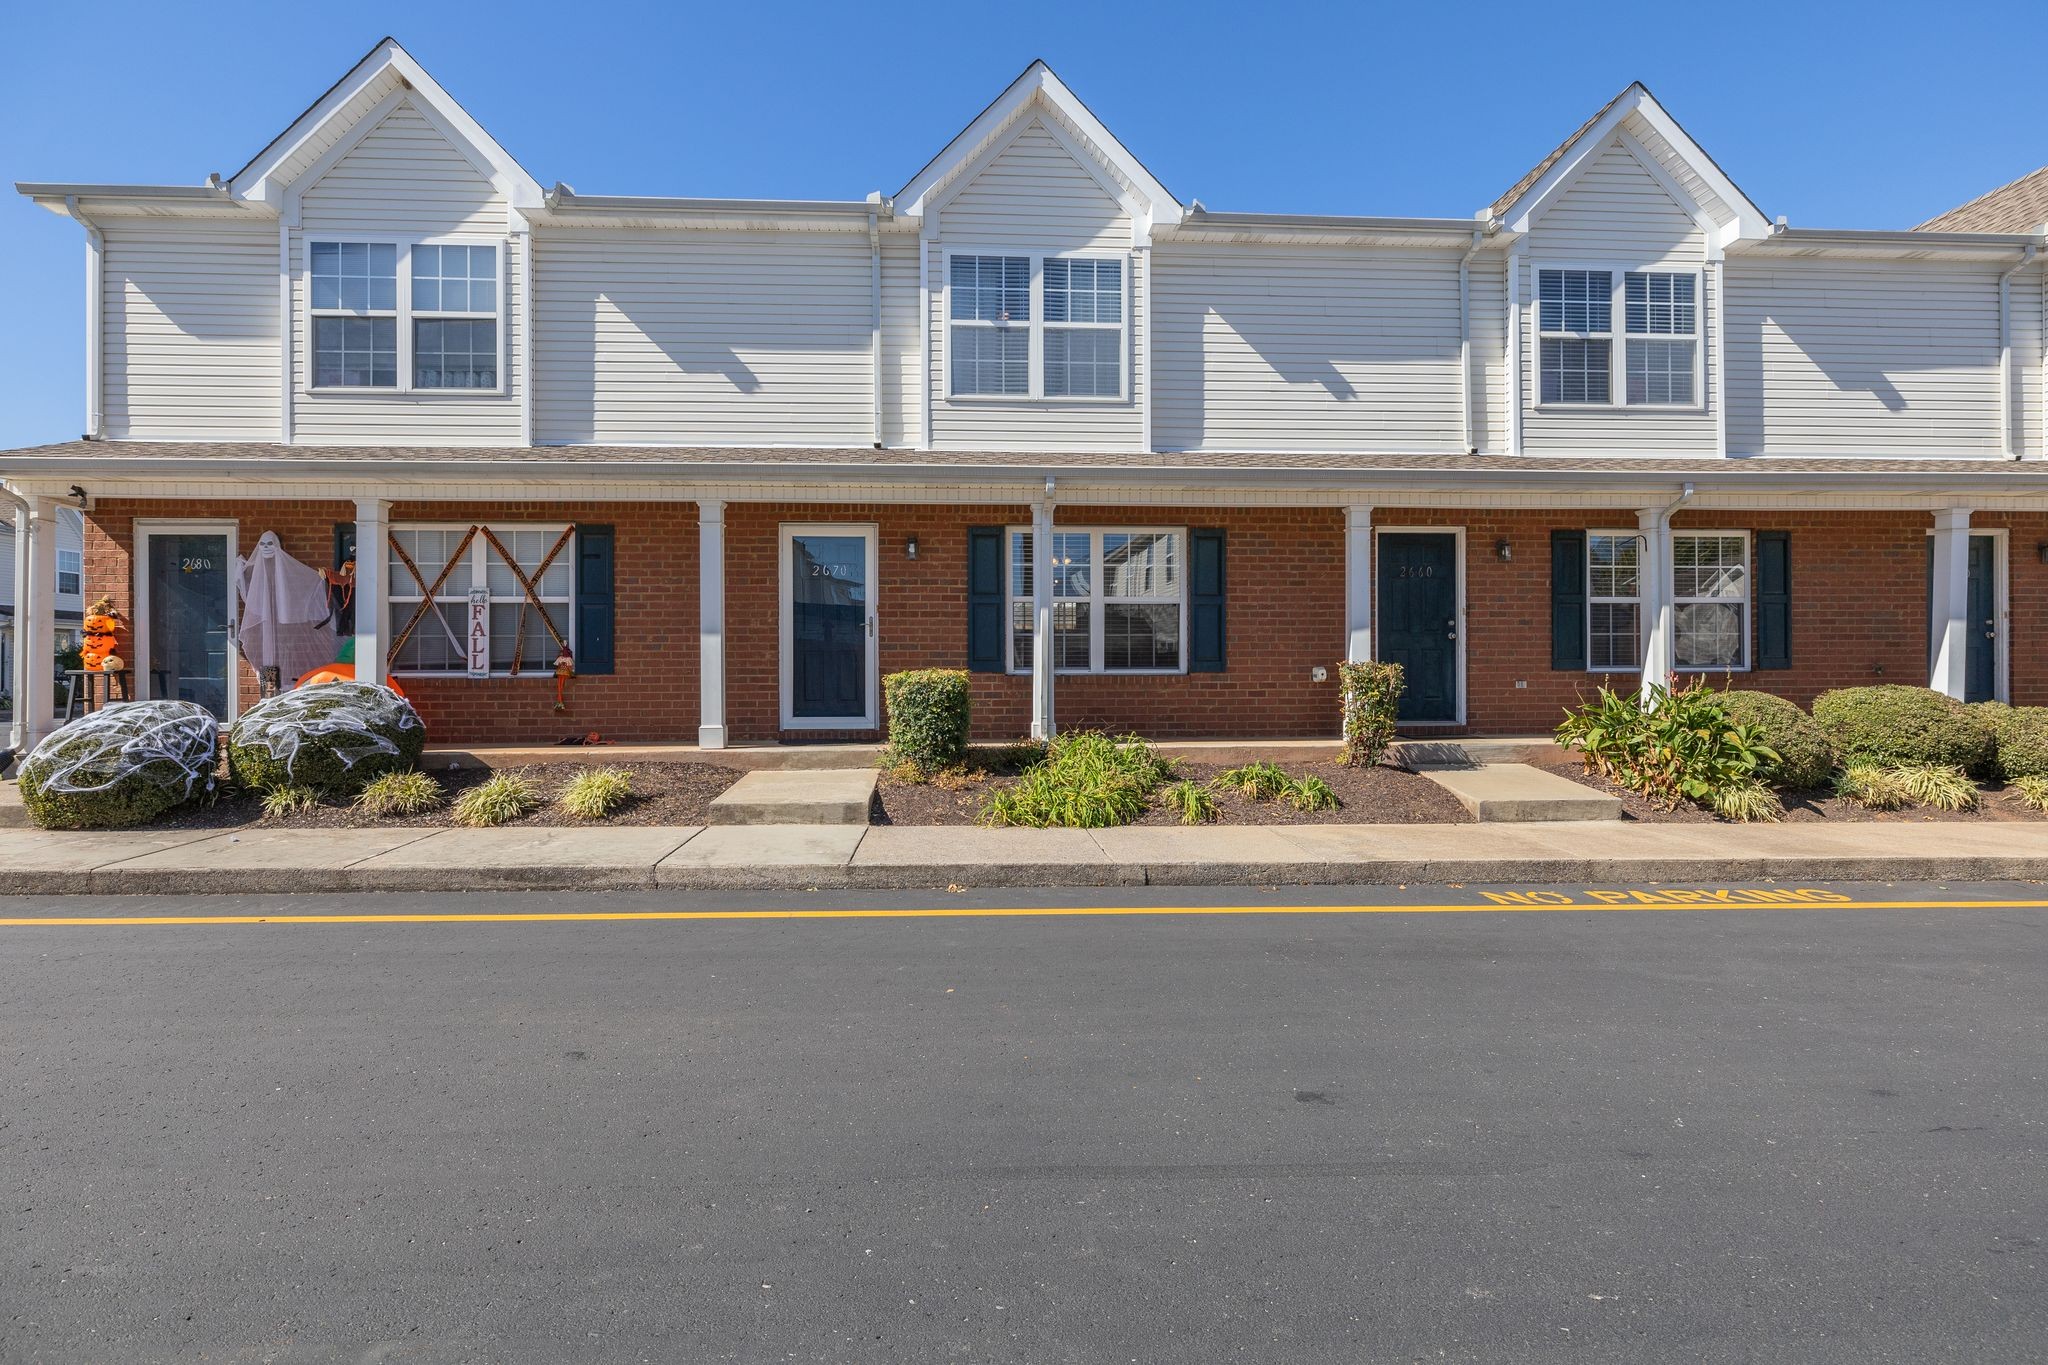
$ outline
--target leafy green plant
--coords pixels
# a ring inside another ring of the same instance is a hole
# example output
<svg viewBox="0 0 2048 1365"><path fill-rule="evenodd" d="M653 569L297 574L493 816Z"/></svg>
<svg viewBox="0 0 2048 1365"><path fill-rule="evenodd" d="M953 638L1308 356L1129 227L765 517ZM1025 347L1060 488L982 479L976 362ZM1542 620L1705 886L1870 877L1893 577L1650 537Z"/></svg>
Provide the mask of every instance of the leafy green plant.
<svg viewBox="0 0 2048 1365"><path fill-rule="evenodd" d="M1302 813L1338 809L1342 804L1334 789L1320 776L1309 774L1291 780L1280 796L1286 803Z"/></svg>
<svg viewBox="0 0 2048 1365"><path fill-rule="evenodd" d="M281 818L315 809L319 803L319 793L310 787L291 785L272 788L264 792L261 807L263 817L267 819Z"/></svg>
<svg viewBox="0 0 2048 1365"><path fill-rule="evenodd" d="M967 753L972 707L968 675L963 670L925 669L888 674L883 681L890 741L885 762L910 766L926 774L960 763Z"/></svg>
<svg viewBox="0 0 2048 1365"><path fill-rule="evenodd" d="M1835 795L1869 809L1884 811L1900 809L1912 803L1912 796L1899 776L1897 769L1870 763L1851 762L1836 776Z"/></svg>
<svg viewBox="0 0 2048 1365"><path fill-rule="evenodd" d="M326 794L352 796L378 774L417 768L425 745L425 726L408 701L385 688L349 681L336 681L292 689L260 701L239 715L223 737L230 774L242 786L262 790L283 786L308 786Z"/></svg>
<svg viewBox="0 0 2048 1365"><path fill-rule="evenodd" d="M1812 717L1826 730L1842 760L1871 762L1882 765L1929 764L1979 772L1991 762L1996 752L1996 735L1984 715L1932 689L1900 685L1837 689L1820 695L1812 705Z"/></svg>
<svg viewBox="0 0 2048 1365"><path fill-rule="evenodd" d="M576 818L586 820L602 819L618 810L632 795L630 771L615 766L580 772L566 784L557 799L564 811Z"/></svg>
<svg viewBox="0 0 2048 1365"><path fill-rule="evenodd" d="M1893 775L1914 804L1947 811L1958 811L1972 809L1977 805L1978 793L1974 784L1961 769L1936 765L1902 765L1892 770Z"/></svg>
<svg viewBox="0 0 2048 1365"><path fill-rule="evenodd" d="M1292 779L1279 765L1266 761L1259 761L1225 770L1214 777L1213 782L1221 790L1234 791L1248 798L1261 801L1275 799L1287 791L1292 784Z"/></svg>
<svg viewBox="0 0 2048 1365"><path fill-rule="evenodd" d="M1720 693L1722 710L1730 720L1755 727L1758 738L1778 755L1759 769L1759 778L1772 786L1793 790L1809 790L1825 787L1836 765L1834 747L1826 731L1792 701L1764 692L1735 690Z"/></svg>
<svg viewBox="0 0 2048 1365"><path fill-rule="evenodd" d="M1136 735L1112 739L1098 732L1076 732L1053 739L1043 762L1027 770L1013 786L989 792L979 818L985 824L999 826L1098 828L1129 823L1141 814L1155 791L1172 776L1172 766Z"/></svg>
<svg viewBox="0 0 2048 1365"><path fill-rule="evenodd" d="M497 826L530 813L541 805L541 793L532 781L515 773L496 773L482 783L461 793L454 803L452 814L458 824L475 827Z"/></svg>
<svg viewBox="0 0 2048 1365"><path fill-rule="evenodd" d="M1722 705L1723 694L1700 682L1675 691L1655 685L1643 696L1601 688L1596 701L1567 714L1557 731L1560 742L1581 752L1588 766L1614 782L1670 807L1685 799L1715 810L1716 793L1762 781L1759 773L1780 757L1763 739L1759 726L1729 719ZM1735 803L1745 798L1722 798Z"/></svg>
<svg viewBox="0 0 2048 1365"><path fill-rule="evenodd" d="M355 808L366 814L379 817L414 816L439 808L446 798L438 781L428 774L416 770L383 774L367 783L355 799Z"/></svg>
<svg viewBox="0 0 2048 1365"><path fill-rule="evenodd" d="M1761 781L1732 783L1716 788L1707 799L1708 806L1721 818L1740 823L1781 821L1784 813L1782 803L1774 791Z"/></svg>
<svg viewBox="0 0 2048 1365"><path fill-rule="evenodd" d="M1405 685L1402 665L1385 661L1343 662L1338 667L1343 717L1343 762L1350 766L1371 766L1380 762L1395 737L1398 703Z"/></svg>
<svg viewBox="0 0 2048 1365"><path fill-rule="evenodd" d="M17 773L19 794L30 817L43 829L122 829L144 824L188 802L207 800L215 793L219 748L219 730L212 715L191 702L143 701L101 709L66 724L49 734L23 759Z"/></svg>
<svg viewBox="0 0 2048 1365"><path fill-rule="evenodd" d="M2009 793L2024 804L2037 810L2048 812L2048 775L2031 775L2014 779L2009 786Z"/></svg>
<svg viewBox="0 0 2048 1365"><path fill-rule="evenodd" d="M1972 705L1968 709L1988 724L1994 735L1994 759L1990 766L1994 774L2010 781L2023 777L2048 775L2048 707L2014 707L1990 701Z"/></svg>
<svg viewBox="0 0 2048 1365"><path fill-rule="evenodd" d="M1218 818L1219 811L1214 796L1207 786L1187 779L1182 779L1163 788L1160 793L1161 804L1178 814L1184 824L1197 824L1213 821Z"/></svg>

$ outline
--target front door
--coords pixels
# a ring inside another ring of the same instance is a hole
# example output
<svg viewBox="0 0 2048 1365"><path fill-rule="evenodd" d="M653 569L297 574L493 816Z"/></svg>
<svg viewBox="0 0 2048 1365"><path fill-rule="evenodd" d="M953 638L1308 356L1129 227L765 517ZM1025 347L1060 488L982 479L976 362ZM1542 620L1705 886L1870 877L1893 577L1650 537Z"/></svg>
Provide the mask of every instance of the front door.
<svg viewBox="0 0 2048 1365"><path fill-rule="evenodd" d="M1997 585L1998 541L1996 535L1972 534L1969 539L1966 599L1965 702L1989 701L1996 698L2000 622L1997 611ZM1933 602L1933 540L1928 538L1927 598L1931 615ZM1930 630L1929 663L1933 663L1933 647Z"/></svg>
<svg viewBox="0 0 2048 1365"><path fill-rule="evenodd" d="M875 531L871 526L785 526L782 537L783 640L783 726L787 729L868 729L876 727L875 694L873 584L875 573Z"/></svg>
<svg viewBox="0 0 2048 1365"><path fill-rule="evenodd" d="M1405 679L1396 717L1402 722L1455 722L1459 719L1457 537L1446 533L1385 532L1378 538L1377 658L1402 665Z"/></svg>
<svg viewBox="0 0 2048 1365"><path fill-rule="evenodd" d="M143 528L141 540L137 658L132 661L140 697L195 702L223 720L232 718L234 653L230 633L232 576L236 549L229 529Z"/></svg>

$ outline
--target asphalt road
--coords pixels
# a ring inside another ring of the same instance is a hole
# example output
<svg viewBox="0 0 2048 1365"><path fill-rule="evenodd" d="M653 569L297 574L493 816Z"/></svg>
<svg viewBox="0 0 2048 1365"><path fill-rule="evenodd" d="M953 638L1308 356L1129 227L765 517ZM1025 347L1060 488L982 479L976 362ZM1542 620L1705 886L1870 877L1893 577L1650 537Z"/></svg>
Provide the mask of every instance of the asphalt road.
<svg viewBox="0 0 2048 1365"><path fill-rule="evenodd" d="M1798 1361L2042 1361L2048 1342L2048 908L1555 910L1528 912L0 927L0 1356L11 1361ZM13 902L4 915L581 911L801 906L1446 902L1471 890L920 896L458 896ZM1862 899L2048 899L2037 887L1843 888Z"/></svg>

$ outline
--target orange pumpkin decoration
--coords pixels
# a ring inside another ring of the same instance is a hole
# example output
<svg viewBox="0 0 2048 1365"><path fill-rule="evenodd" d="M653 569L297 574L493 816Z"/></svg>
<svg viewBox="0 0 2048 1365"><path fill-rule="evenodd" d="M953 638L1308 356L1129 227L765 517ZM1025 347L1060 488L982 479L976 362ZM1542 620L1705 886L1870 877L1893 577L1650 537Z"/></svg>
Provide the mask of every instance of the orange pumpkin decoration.
<svg viewBox="0 0 2048 1365"><path fill-rule="evenodd" d="M89 671L100 671L107 655L102 651L87 649L81 651L81 667Z"/></svg>
<svg viewBox="0 0 2048 1365"><path fill-rule="evenodd" d="M85 615L83 622L83 628L88 635L112 635L118 631L120 624L118 616L112 613L96 613Z"/></svg>
<svg viewBox="0 0 2048 1365"><path fill-rule="evenodd" d="M103 654L111 652L117 645L117 637L111 633L89 633L84 636L83 647Z"/></svg>
<svg viewBox="0 0 2048 1365"><path fill-rule="evenodd" d="M318 667L300 676L295 685L299 687L337 681L355 681L355 665L348 662L335 662ZM404 689L394 680L387 677L384 686L400 697L406 697Z"/></svg>

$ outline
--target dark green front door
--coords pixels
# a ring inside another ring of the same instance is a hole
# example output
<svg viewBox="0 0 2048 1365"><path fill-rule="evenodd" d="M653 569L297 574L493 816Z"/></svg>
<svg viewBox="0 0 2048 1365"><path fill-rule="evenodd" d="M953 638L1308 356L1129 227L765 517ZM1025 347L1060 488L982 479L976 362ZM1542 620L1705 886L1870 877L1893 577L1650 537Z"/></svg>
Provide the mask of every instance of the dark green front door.
<svg viewBox="0 0 2048 1365"><path fill-rule="evenodd" d="M1378 539L1377 658L1403 665L1404 683L1397 718L1405 722L1455 722L1458 717L1458 642L1456 536L1438 533L1385 533Z"/></svg>
<svg viewBox="0 0 2048 1365"><path fill-rule="evenodd" d="M1974 533L1969 540L1968 558L1965 701L1972 702L1995 700L1999 622L1996 607L1996 537ZM1931 615L1933 603L1933 540L1928 538L1927 598ZM1933 662L1932 631L1930 627L1929 664Z"/></svg>

